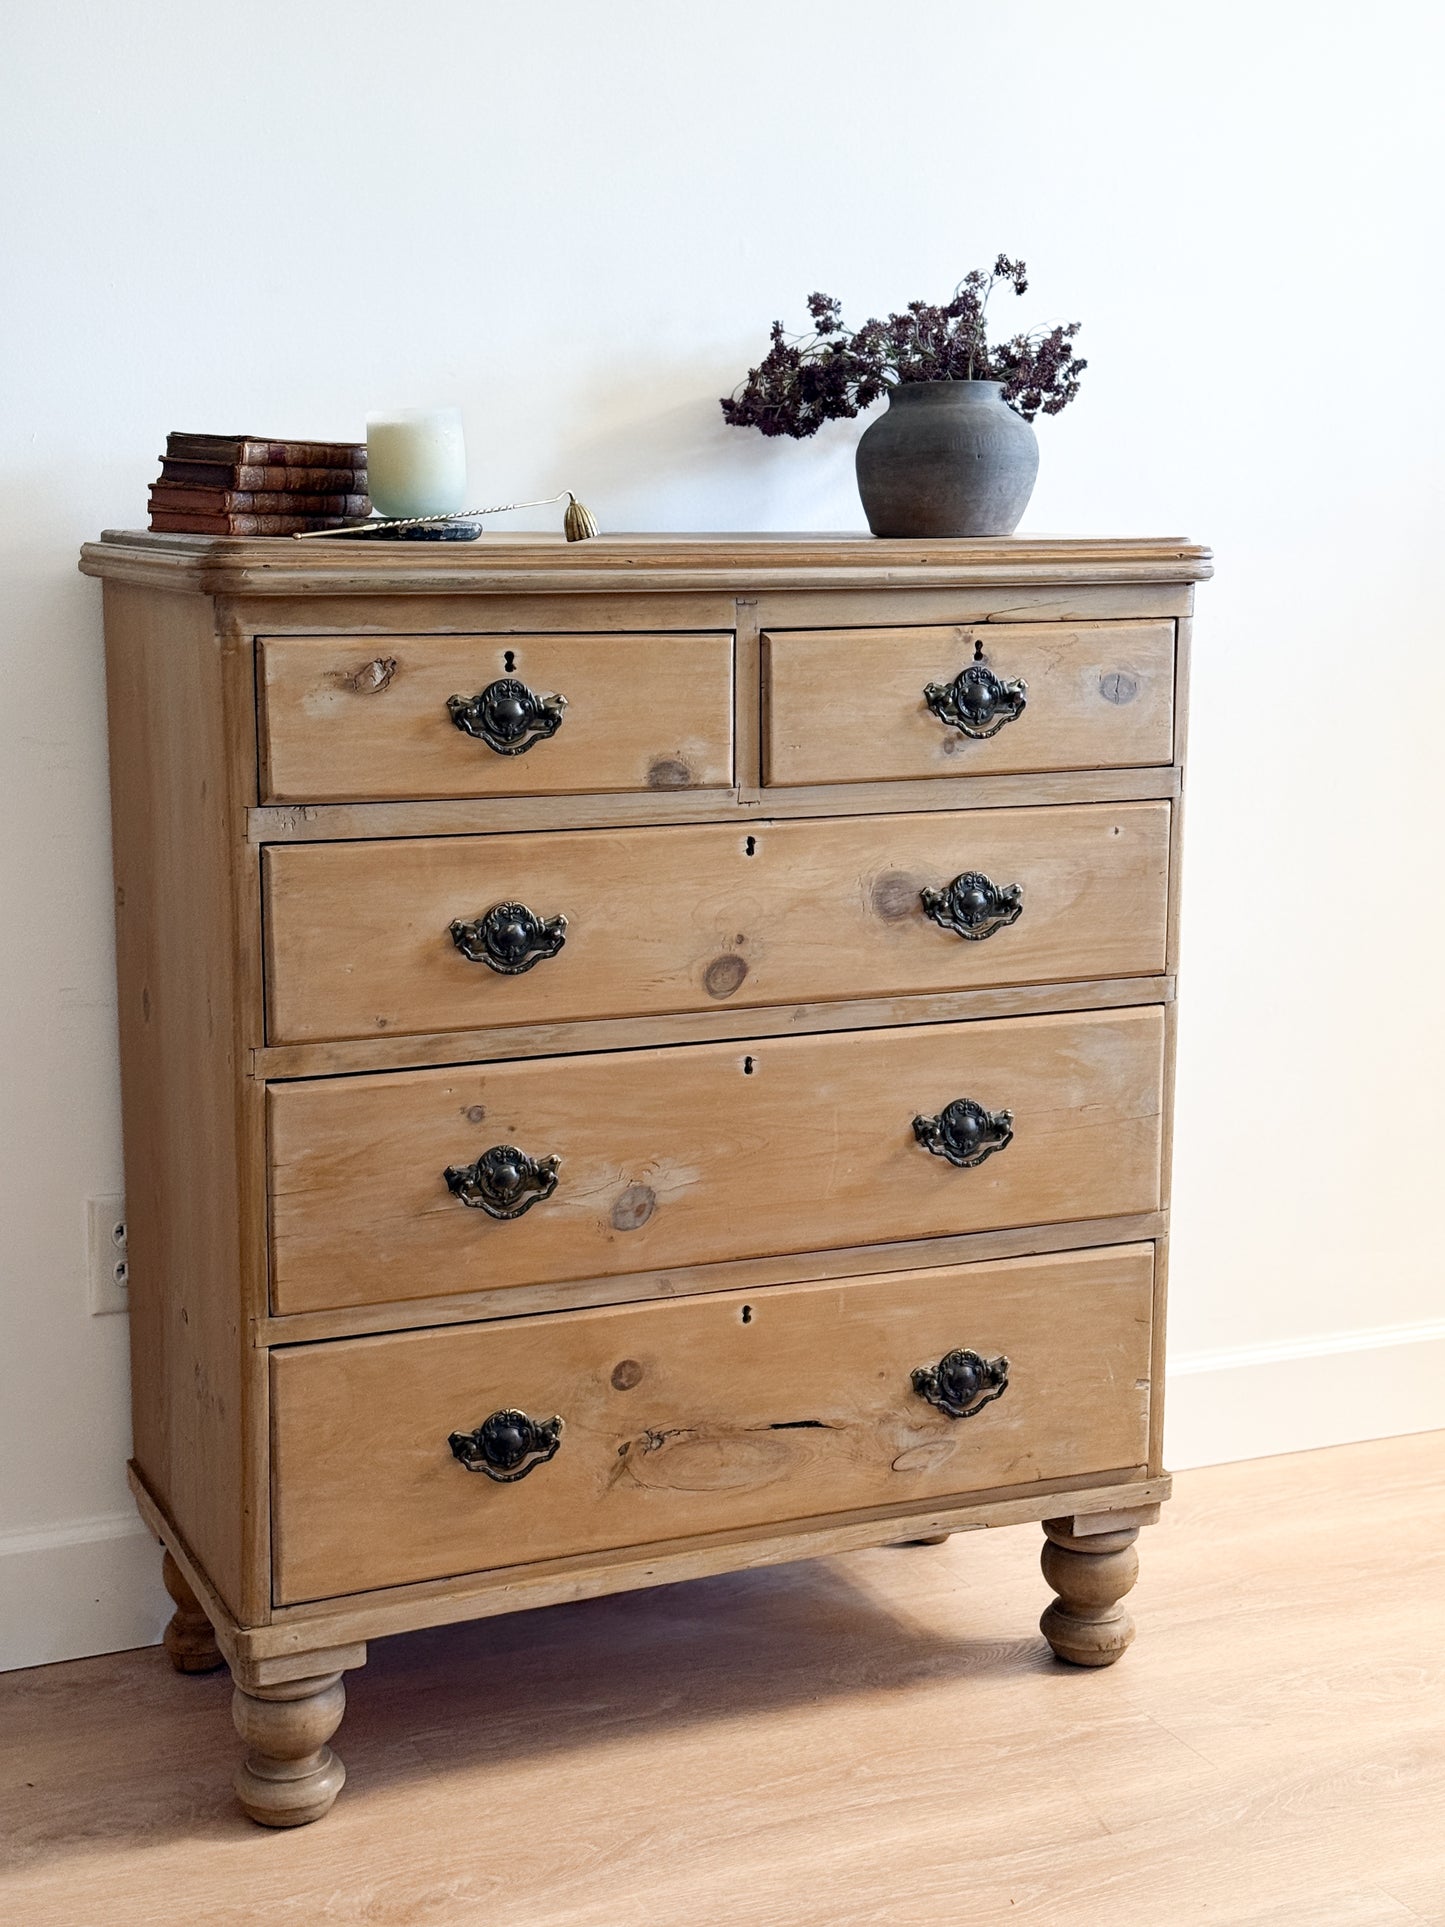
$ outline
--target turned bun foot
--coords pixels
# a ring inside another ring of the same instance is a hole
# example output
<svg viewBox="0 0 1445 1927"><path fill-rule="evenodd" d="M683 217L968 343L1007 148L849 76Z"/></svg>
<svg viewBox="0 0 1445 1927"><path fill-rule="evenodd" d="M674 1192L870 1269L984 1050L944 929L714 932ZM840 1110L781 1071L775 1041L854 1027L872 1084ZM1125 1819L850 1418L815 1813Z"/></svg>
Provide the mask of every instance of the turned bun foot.
<svg viewBox="0 0 1445 1927"><path fill-rule="evenodd" d="M1040 1627L1056 1657L1076 1665L1102 1668L1118 1660L1134 1638L1134 1623L1120 1602L1133 1586L1139 1569L1135 1543L1138 1527L1084 1536L1074 1533L1072 1519L1044 1521L1046 1540L1040 1561L1045 1578L1058 1597L1041 1616Z"/></svg>
<svg viewBox="0 0 1445 1927"><path fill-rule="evenodd" d="M183 1673L203 1673L219 1669L225 1662L216 1642L211 1624L185 1577L167 1549L163 1554L162 1575L165 1587L176 1608L163 1633L163 1643L174 1668Z"/></svg>
<svg viewBox="0 0 1445 1927"><path fill-rule="evenodd" d="M276 1685L235 1689L232 1711L237 1731L250 1750L234 1778L242 1807L252 1820L270 1827L301 1826L319 1819L329 1811L345 1779L345 1767L326 1742L339 1726L345 1707L345 1690L340 1672Z"/></svg>

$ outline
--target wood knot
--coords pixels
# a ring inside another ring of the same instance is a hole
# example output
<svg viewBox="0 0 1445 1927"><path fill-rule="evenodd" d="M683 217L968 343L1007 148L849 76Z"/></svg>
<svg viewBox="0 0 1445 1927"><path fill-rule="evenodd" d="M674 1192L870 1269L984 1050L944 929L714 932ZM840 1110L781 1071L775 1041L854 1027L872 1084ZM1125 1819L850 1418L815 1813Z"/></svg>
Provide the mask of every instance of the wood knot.
<svg viewBox="0 0 1445 1927"><path fill-rule="evenodd" d="M1139 680L1127 671L1117 670L1105 673L1100 679L1100 692L1106 701L1118 706L1124 706L1135 700L1139 691Z"/></svg>
<svg viewBox="0 0 1445 1927"><path fill-rule="evenodd" d="M378 657L348 674L342 674L339 679L343 687L357 694L379 693L387 688L396 673L398 666L397 659L390 657Z"/></svg>
<svg viewBox="0 0 1445 1927"><path fill-rule="evenodd" d="M633 1231L646 1224L655 1211L657 1203L656 1195L651 1187L641 1183L628 1186L614 1202L610 1215L612 1226L620 1232Z"/></svg>
<svg viewBox="0 0 1445 1927"><path fill-rule="evenodd" d="M710 963L704 974L704 985L708 995L718 1000L725 999L736 992L748 975L748 964L743 958L734 954L725 954L717 957Z"/></svg>
<svg viewBox="0 0 1445 1927"><path fill-rule="evenodd" d="M891 871L882 874L874 880L870 890L870 898L875 914L888 923L905 920L919 912L920 889L916 880L904 872Z"/></svg>
<svg viewBox="0 0 1445 1927"><path fill-rule="evenodd" d="M655 1490L688 1493L730 1492L764 1488L788 1477L808 1455L785 1434L689 1428L644 1432L620 1467L632 1483Z"/></svg>
<svg viewBox="0 0 1445 1927"><path fill-rule="evenodd" d="M642 1365L634 1359L624 1359L617 1364L612 1371L610 1381L613 1387L620 1391L627 1391L637 1387L645 1374Z"/></svg>
<svg viewBox="0 0 1445 1927"><path fill-rule="evenodd" d="M689 787L692 782L692 773L688 765L679 759L657 758L649 767L647 774L647 784L650 789L676 789Z"/></svg>

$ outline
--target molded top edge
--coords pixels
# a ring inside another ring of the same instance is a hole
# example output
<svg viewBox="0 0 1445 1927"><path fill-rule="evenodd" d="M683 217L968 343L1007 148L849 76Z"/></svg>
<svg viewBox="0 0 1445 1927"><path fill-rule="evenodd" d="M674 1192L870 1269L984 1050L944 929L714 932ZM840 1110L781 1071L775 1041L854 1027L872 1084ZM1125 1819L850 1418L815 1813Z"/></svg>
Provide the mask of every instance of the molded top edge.
<svg viewBox="0 0 1445 1927"><path fill-rule="evenodd" d="M1181 537L1019 537L964 539L878 539L862 533L610 534L574 544L552 534L485 534L472 544L383 543L371 538L233 538L110 530L81 550L80 569L87 574L191 592L238 595L453 593L471 590L671 590L1023 583L1180 583L1206 580L1213 574L1211 550Z"/></svg>

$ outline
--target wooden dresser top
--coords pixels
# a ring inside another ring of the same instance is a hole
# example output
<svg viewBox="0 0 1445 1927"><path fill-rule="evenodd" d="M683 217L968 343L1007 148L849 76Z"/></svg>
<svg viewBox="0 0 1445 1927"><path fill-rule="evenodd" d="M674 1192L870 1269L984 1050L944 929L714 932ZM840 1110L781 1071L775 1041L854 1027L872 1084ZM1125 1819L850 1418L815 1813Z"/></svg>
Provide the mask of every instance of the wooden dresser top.
<svg viewBox="0 0 1445 1927"><path fill-rule="evenodd" d="M1211 551L1184 538L1042 537L884 541L860 534L618 534L569 545L561 535L487 534L470 544L381 543L370 538L246 539L108 531L83 548L80 567L87 574L158 588L217 595L394 594L479 591L740 590L952 585L1182 583L1204 580L1212 574Z"/></svg>

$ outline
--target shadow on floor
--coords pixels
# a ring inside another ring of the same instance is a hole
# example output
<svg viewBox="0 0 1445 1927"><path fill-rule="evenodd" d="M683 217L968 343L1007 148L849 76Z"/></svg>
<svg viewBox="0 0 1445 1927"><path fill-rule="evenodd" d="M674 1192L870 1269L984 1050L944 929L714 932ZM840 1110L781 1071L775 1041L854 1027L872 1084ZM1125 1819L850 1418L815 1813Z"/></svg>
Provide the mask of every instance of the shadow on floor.
<svg viewBox="0 0 1445 1927"><path fill-rule="evenodd" d="M1046 1651L1030 1625L1008 1642L967 1635L967 1593L957 1595L959 1633L945 1636L918 1621L835 1559L723 1575L402 1636L373 1645L365 1673L354 1676L353 1708L402 1726L411 1701L413 1738L435 1738L434 1720L454 1737L449 1754L494 1761L596 1747L611 1733L664 1730L723 1717L766 1715L833 1696L899 1692L950 1676L1048 1664ZM939 1549L902 1547L873 1553L869 1561L927 1561L930 1589L939 1583ZM881 1583L894 1588L895 1573L873 1564ZM419 1678L429 1683L424 1707L414 1704Z"/></svg>
<svg viewBox="0 0 1445 1927"><path fill-rule="evenodd" d="M896 1694L963 1676L1037 1671L1051 1663L1030 1626L1008 1641L968 1635L969 1594L946 1567L946 1548L899 1548L842 1560L807 1561L549 1607L374 1642L366 1668L348 1675L349 1711L335 1742L349 1770L345 1809L355 1813L367 1796L425 1778L504 1773L512 1767L586 1749L604 1770L608 1747L724 1719L775 1716L837 1698ZM264 1837L239 1815L229 1786L240 1748L230 1723L228 1676L178 1677L158 1648L39 1669L0 1680L0 1867L34 1870L52 1858L151 1848L174 1842ZM947 1596L960 1630L944 1637L900 1603L899 1568L916 1560L919 1588Z"/></svg>

